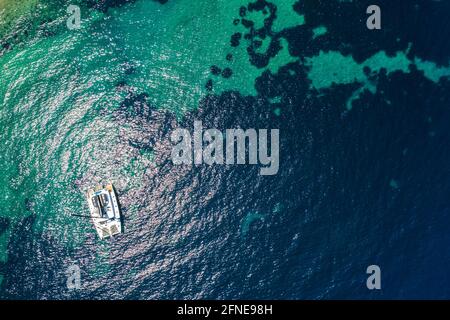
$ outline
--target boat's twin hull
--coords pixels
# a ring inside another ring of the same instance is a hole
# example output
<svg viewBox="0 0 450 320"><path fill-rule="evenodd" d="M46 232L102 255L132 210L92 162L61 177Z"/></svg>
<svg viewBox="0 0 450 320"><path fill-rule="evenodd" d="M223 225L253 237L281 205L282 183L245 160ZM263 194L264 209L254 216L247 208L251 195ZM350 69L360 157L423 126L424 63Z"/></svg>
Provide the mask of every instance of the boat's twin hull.
<svg viewBox="0 0 450 320"><path fill-rule="evenodd" d="M116 195L112 184L109 184L104 187L97 187L95 190L90 188L87 192L87 195L91 217L95 228L100 238L102 239L116 235L122 232L121 216Z"/></svg>

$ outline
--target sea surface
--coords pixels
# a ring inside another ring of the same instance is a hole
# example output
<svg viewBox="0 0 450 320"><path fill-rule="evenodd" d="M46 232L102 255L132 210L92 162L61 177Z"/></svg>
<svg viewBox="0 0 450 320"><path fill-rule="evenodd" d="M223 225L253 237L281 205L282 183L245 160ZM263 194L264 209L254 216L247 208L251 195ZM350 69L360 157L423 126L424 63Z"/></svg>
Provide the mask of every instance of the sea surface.
<svg viewBox="0 0 450 320"><path fill-rule="evenodd" d="M318 0L98 0L0 0L0 299L450 299L450 40L450 1L421 0L377 1L382 13L382 30L368 30L366 9L374 1ZM204 128L280 129L280 171L274 176L261 176L257 165L176 166L172 163L170 135L176 128L192 128L194 120L202 120ZM124 234L100 241L89 219L73 216L89 214L84 192L90 186L110 182L115 184L124 219ZM368 290L366 268L377 264L381 270L381 290ZM66 27L69 3L81 7L81 28L72 30ZM81 288L68 288L68 267L76 265L81 271Z"/></svg>

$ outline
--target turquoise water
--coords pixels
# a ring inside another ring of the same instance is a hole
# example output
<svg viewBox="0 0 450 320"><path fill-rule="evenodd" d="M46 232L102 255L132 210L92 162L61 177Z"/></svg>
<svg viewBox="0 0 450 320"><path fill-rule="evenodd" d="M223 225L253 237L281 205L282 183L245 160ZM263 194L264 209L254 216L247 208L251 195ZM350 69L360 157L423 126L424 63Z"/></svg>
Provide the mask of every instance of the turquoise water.
<svg viewBox="0 0 450 320"><path fill-rule="evenodd" d="M56 11L52 24L57 33L47 37L37 34L24 39L14 50L5 53L0 59L2 74L0 81L0 124L3 129L0 135L0 142L6 147L0 157L0 166L5 169L0 176L0 216L11 218L11 226L2 236L0 244L1 260L6 261L6 249L10 233L16 222L31 214L36 214L35 231L49 233L70 248L81 244L93 230L89 221L72 218L70 214L87 212L83 191L89 186L106 181L113 181L118 189L126 192L144 187L140 173L155 165L152 154L134 153L126 143L126 137L136 134L136 127L125 125L119 128L109 113L117 108L127 95L127 91L148 93L148 101L157 108L170 110L180 117L188 110L195 109L206 94L205 84L210 77L210 66L230 67L241 76L228 78L214 77L214 94L228 90L239 90L242 94L255 95L254 80L267 69L276 72L279 67L295 60L289 55L287 43L283 43L283 50L263 69L256 68L249 61L245 46L231 48L228 40L233 33L246 31L244 27L232 24L243 1L196 1L180 0L170 2L163 6L154 1L141 1L118 8L112 8L106 13L82 7L82 28L78 30L65 30L64 8L52 7L38 12L45 18ZM280 1L280 12L289 12L290 17L287 22L293 24L301 20L284 1ZM262 23L265 15L256 13L251 18L256 22ZM119 90L117 84L126 82L127 90ZM112 147L116 148L113 157L106 156ZM226 54L232 54L232 61L225 60ZM26 10L19 6L21 15ZM29 8L36 9L31 2Z"/></svg>
<svg viewBox="0 0 450 320"><path fill-rule="evenodd" d="M78 30L66 30L59 28L58 34L50 37L39 37L25 40L20 49L6 53L1 59L2 72L0 92L2 98L1 123L5 129L1 134L2 141L9 146L1 158L2 166L7 169L2 176L2 207L8 208L3 215L19 219L30 213L25 208L26 201L32 193L33 212L46 212L38 217L37 227L50 230L60 239L71 238L73 244L82 241L84 233L92 231L88 222L71 219L70 213L86 210L82 191L91 184L111 179L122 189L136 188L141 183L135 173L152 161L144 156L127 153L119 140L120 133L126 132L128 128L117 128L113 120L98 114L103 110L114 110L127 94L116 89L117 84L124 80L133 92L148 92L150 103L159 108L168 109L180 116L186 111L196 108L201 98L207 95L205 84L210 76L210 65L229 67L241 76L228 78L214 77L214 94L228 90L239 90L242 94L255 95L254 80L267 69L275 74L280 67L296 60L289 55L287 42L282 41L283 50L263 69L255 68L249 61L245 46L231 48L227 39L236 32L245 32L245 27L232 24L243 1L239 0L216 2L179 0L170 2L163 6L156 2L141 1L119 8L109 9L107 14L85 8L82 12L82 28ZM294 2L279 1L280 12L289 16L282 21L289 26L303 23L302 18L291 9ZM105 153L105 138L122 150L116 157L112 171L101 155ZM256 12L251 18L261 24L265 16ZM58 25L65 24L65 15L53 17ZM226 61L225 55L232 53L233 61ZM7 236L3 236L3 253L5 249ZM279 18L274 28L280 28ZM58 206L62 202L65 206Z"/></svg>

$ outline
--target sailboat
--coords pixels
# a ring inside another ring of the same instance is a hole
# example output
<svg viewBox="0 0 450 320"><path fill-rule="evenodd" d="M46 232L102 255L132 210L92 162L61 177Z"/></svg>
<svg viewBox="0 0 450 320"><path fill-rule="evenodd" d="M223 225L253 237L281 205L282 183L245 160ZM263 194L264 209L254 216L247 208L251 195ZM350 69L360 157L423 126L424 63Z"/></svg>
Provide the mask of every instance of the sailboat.
<svg viewBox="0 0 450 320"><path fill-rule="evenodd" d="M87 190L87 196L90 212L90 216L93 222L95 228L100 238L103 239L108 237L112 237L118 234L122 233L121 213L119 208L118 201L114 188L112 184L108 184L105 186L98 186L95 188L91 188Z"/></svg>

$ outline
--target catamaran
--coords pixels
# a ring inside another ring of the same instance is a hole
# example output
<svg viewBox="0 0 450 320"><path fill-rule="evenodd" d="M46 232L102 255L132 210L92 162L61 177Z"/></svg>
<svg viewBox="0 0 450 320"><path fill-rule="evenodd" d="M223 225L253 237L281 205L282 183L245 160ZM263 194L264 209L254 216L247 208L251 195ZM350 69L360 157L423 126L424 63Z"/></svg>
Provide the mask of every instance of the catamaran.
<svg viewBox="0 0 450 320"><path fill-rule="evenodd" d="M87 197L89 205L90 213L93 223L98 234L101 239L114 236L121 233L122 231L121 215L116 194L112 183L105 186L99 186L95 188L88 189L87 193Z"/></svg>

